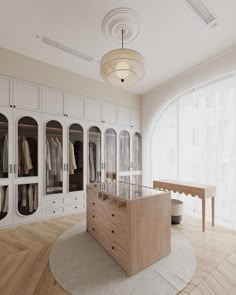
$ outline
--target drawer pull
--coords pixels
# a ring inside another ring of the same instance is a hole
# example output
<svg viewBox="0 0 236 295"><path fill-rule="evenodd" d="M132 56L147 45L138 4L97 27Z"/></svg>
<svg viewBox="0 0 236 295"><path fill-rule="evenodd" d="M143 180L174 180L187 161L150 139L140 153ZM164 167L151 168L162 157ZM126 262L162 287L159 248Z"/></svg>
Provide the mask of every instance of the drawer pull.
<svg viewBox="0 0 236 295"><path fill-rule="evenodd" d="M113 217L116 215L112 214L112 218Z"/></svg>
<svg viewBox="0 0 236 295"><path fill-rule="evenodd" d="M76 201L78 198L75 198Z"/></svg>
<svg viewBox="0 0 236 295"><path fill-rule="evenodd" d="M95 231L95 228L91 229L94 231Z"/></svg>
<svg viewBox="0 0 236 295"><path fill-rule="evenodd" d="M55 211L52 212L55 213Z"/></svg>
<svg viewBox="0 0 236 295"><path fill-rule="evenodd" d="M113 246L110 248L115 249L115 247Z"/></svg>
<svg viewBox="0 0 236 295"><path fill-rule="evenodd" d="M95 205L95 202L93 202L92 205Z"/></svg>
<svg viewBox="0 0 236 295"><path fill-rule="evenodd" d="M95 218L95 215L91 216L94 218Z"/></svg>
<svg viewBox="0 0 236 295"><path fill-rule="evenodd" d="M74 208L77 209L77 206Z"/></svg>
<svg viewBox="0 0 236 295"><path fill-rule="evenodd" d="M110 231L113 233L114 233L114 230Z"/></svg>
<svg viewBox="0 0 236 295"><path fill-rule="evenodd" d="M55 204L57 202L54 201L51 203Z"/></svg>

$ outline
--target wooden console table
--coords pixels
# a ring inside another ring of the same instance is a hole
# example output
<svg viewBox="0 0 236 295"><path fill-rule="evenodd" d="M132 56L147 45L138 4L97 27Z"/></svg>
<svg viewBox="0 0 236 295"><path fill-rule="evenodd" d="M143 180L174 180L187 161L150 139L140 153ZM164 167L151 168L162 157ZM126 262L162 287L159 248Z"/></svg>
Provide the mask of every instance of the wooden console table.
<svg viewBox="0 0 236 295"><path fill-rule="evenodd" d="M87 185L87 230L126 272L129 277L142 270L165 256L169 255L171 250L171 212L171 196L170 192L165 192L128 183L120 182L114 182L110 183L104 183Z"/></svg>
<svg viewBox="0 0 236 295"><path fill-rule="evenodd" d="M211 198L212 212L212 226L214 226L215 210L215 205L216 187L214 186L198 184L194 183L177 181L167 180L154 180L153 183L153 188L166 191L166 190L180 193L184 193L186 195L190 195L193 197L198 196L202 201L202 231L205 232L205 221L206 203L206 199Z"/></svg>

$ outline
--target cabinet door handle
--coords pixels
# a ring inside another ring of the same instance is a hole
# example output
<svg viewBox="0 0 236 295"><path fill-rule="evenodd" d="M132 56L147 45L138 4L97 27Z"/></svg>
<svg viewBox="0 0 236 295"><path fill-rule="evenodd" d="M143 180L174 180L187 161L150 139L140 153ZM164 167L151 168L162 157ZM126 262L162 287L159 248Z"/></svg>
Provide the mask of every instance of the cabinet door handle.
<svg viewBox="0 0 236 295"><path fill-rule="evenodd" d="M114 233L114 230L110 231L113 233Z"/></svg>
<svg viewBox="0 0 236 295"><path fill-rule="evenodd" d="M95 218L94 214L92 217Z"/></svg>
<svg viewBox="0 0 236 295"><path fill-rule="evenodd" d="M95 228L91 229L94 231L95 231Z"/></svg>
<svg viewBox="0 0 236 295"><path fill-rule="evenodd" d="M14 164L13 167L13 173L16 173L16 164Z"/></svg>
<svg viewBox="0 0 236 295"><path fill-rule="evenodd" d="M115 247L113 246L110 248L115 249Z"/></svg>
<svg viewBox="0 0 236 295"><path fill-rule="evenodd" d="M93 202L92 205L95 205L95 202Z"/></svg>
<svg viewBox="0 0 236 295"><path fill-rule="evenodd" d="M112 214L112 218L113 217L116 215Z"/></svg>
<svg viewBox="0 0 236 295"><path fill-rule="evenodd" d="M9 167L9 172L10 174L13 173L12 164L10 164Z"/></svg>

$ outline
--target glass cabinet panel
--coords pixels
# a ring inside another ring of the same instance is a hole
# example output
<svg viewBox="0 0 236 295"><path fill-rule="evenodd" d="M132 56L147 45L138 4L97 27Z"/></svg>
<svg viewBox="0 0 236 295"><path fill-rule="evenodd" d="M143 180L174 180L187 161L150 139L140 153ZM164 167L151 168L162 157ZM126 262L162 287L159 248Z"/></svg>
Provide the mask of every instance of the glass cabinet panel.
<svg viewBox="0 0 236 295"><path fill-rule="evenodd" d="M142 170L142 138L140 133L136 132L135 132L133 136L133 160L132 158L133 166L133 170Z"/></svg>
<svg viewBox="0 0 236 295"><path fill-rule="evenodd" d="M21 184L23 185L18 185L18 212L22 215L23 215L27 216L32 214L37 210L38 206L38 184Z"/></svg>
<svg viewBox="0 0 236 295"><path fill-rule="evenodd" d="M120 176L120 181L130 183L130 176Z"/></svg>
<svg viewBox="0 0 236 295"><path fill-rule="evenodd" d="M51 120L46 125L46 195L51 194L62 193L63 189L63 129L61 124L57 121Z"/></svg>
<svg viewBox="0 0 236 295"><path fill-rule="evenodd" d="M17 173L18 177L37 176L38 174L38 124L33 118L29 117L22 117L18 122L18 142L17 153L18 163L17 168L18 166Z"/></svg>
<svg viewBox="0 0 236 295"><path fill-rule="evenodd" d="M101 182L101 132L99 128L94 126L89 129L88 136L89 143L88 152L88 179L90 183Z"/></svg>
<svg viewBox="0 0 236 295"><path fill-rule="evenodd" d="M7 178L8 176L8 121L6 117L2 114L0 114L0 178Z"/></svg>
<svg viewBox="0 0 236 295"><path fill-rule="evenodd" d="M72 124L69 128L69 140L68 157L69 169L68 167L69 175L69 185L68 192L83 190L83 174L84 170L83 159L83 128L78 124Z"/></svg>
<svg viewBox="0 0 236 295"><path fill-rule="evenodd" d="M119 137L120 143L119 145L120 149L119 153L120 157L119 162L120 162L119 167L120 167L120 171L129 171L130 169L130 134L126 131L124 130L120 132L120 136Z"/></svg>
<svg viewBox="0 0 236 295"><path fill-rule="evenodd" d="M107 131L106 129L105 136L104 151L105 155L104 159L105 163L105 181L112 181L116 179L116 175L117 151L117 136L115 130L111 129L108 129Z"/></svg>
<svg viewBox="0 0 236 295"><path fill-rule="evenodd" d="M7 216L8 212L8 201L9 203L8 194L8 186L0 186L0 220L4 219Z"/></svg>
<svg viewBox="0 0 236 295"><path fill-rule="evenodd" d="M135 175L134 174L132 183L138 185L142 185L142 175Z"/></svg>

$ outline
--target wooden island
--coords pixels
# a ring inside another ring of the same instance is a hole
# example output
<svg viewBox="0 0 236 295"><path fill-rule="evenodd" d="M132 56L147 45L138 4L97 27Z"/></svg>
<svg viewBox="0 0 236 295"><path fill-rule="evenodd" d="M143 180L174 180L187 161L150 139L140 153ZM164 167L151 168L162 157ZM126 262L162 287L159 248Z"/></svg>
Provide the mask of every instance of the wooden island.
<svg viewBox="0 0 236 295"><path fill-rule="evenodd" d="M113 258L125 271L130 276L131 276L147 267L162 258L170 254L171 246L171 200L170 193L161 191L124 182L112 182L110 183L104 183L87 185L87 230L97 241Z"/></svg>

